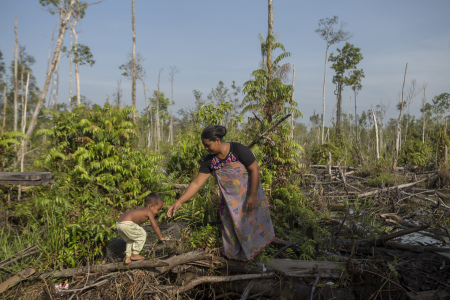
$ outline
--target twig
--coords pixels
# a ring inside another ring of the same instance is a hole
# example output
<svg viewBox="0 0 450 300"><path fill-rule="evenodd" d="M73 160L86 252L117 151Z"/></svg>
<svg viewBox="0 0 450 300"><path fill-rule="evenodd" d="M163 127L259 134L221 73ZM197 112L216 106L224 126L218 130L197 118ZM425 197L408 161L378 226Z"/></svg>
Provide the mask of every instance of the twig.
<svg viewBox="0 0 450 300"><path fill-rule="evenodd" d="M106 282L110 280L108 279L106 279L101 281L88 286L86 286L82 288L78 289L66 290L59 290L59 292L66 293L71 293L83 291L87 289L101 285Z"/></svg>
<svg viewBox="0 0 450 300"><path fill-rule="evenodd" d="M402 236L409 234L414 232L421 231L429 227L429 225L423 225L419 227L406 229L401 231L390 234L377 239L378 240L372 241L372 244L375 246L379 246L386 242L386 241Z"/></svg>
<svg viewBox="0 0 450 300"><path fill-rule="evenodd" d="M315 288L321 276L320 272L318 275L317 273L316 279L313 285L312 285L310 297L310 300L314 299L313 298Z"/></svg>

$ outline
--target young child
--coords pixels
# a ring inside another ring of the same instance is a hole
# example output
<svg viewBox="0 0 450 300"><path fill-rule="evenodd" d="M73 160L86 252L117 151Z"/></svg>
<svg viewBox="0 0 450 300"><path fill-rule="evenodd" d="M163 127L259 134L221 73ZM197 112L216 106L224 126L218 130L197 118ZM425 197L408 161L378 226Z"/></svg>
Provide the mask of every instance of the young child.
<svg viewBox="0 0 450 300"><path fill-rule="evenodd" d="M145 197L144 207L132 210L125 213L120 216L116 223L117 230L126 243L126 252L125 250L126 257L124 263L129 264L130 262L145 259L139 253L142 249L145 243L147 235L146 231L142 227L138 226L149 220L155 232L160 240L165 241L169 239L168 237L162 237L161 233L154 217L163 206L163 201L159 195L155 193L151 193Z"/></svg>

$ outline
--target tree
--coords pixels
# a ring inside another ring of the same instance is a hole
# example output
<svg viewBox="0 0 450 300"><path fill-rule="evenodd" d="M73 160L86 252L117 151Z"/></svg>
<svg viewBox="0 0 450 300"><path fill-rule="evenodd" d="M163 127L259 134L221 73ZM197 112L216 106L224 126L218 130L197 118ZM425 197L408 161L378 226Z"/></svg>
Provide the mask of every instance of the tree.
<svg viewBox="0 0 450 300"><path fill-rule="evenodd" d="M355 109L355 121L356 137L356 141L358 141L358 121L356 115L357 117L357 95L362 88L361 81L361 80L364 76L363 72L360 70L355 70L353 73L356 79L352 85L352 89L354 93Z"/></svg>
<svg viewBox="0 0 450 300"><path fill-rule="evenodd" d="M395 127L395 132L394 139L395 137L394 150L394 154L392 170L393 171L395 172L397 167L398 157L400 142L400 138L399 125L401 118L404 105L404 90L406 78L407 70L408 63L406 63L403 83L401 96L400 111L399 116L396 122Z"/></svg>
<svg viewBox="0 0 450 300"><path fill-rule="evenodd" d="M345 86L352 86L357 82L364 78L364 74L363 70L356 70L357 64L364 58L360 52L360 48L355 47L351 44L347 42L345 46L341 49L337 49L338 54L336 56L332 53L330 54L329 61L333 62L331 68L335 71L335 75L333 78L333 82L336 86L335 94L337 97L336 124L336 134L339 135L341 128L342 91ZM345 73L349 70L354 70L348 74Z"/></svg>
<svg viewBox="0 0 450 300"><path fill-rule="evenodd" d="M169 139L170 145L173 145L173 103L174 105L173 96L173 84L175 75L180 72L176 66L171 66L170 69L169 75L171 82L171 92L170 111L170 116L169 135Z"/></svg>
<svg viewBox="0 0 450 300"><path fill-rule="evenodd" d="M13 126L13 130L17 132L18 112L18 47L17 26L17 17L15 17L15 25L14 29L15 35L14 59L14 111Z"/></svg>
<svg viewBox="0 0 450 300"><path fill-rule="evenodd" d="M132 37L133 41L132 58L132 104L135 109L136 107L136 65L135 52L136 44L135 23L135 2L136 1L132 0ZM135 120L135 116L133 113L133 123Z"/></svg>
<svg viewBox="0 0 450 300"><path fill-rule="evenodd" d="M334 25L338 24L338 18L336 15L332 18L319 19L319 28L314 31L319 34L324 41L326 41L326 46L325 63L324 70L323 93L323 106L322 119L321 142L323 145L324 141L324 127L325 119L324 121L325 111L325 90L326 82L327 66L328 52L331 45L339 43L339 42L348 40L352 35L348 32L344 31L345 24L341 23L339 30L335 31Z"/></svg>
<svg viewBox="0 0 450 300"><path fill-rule="evenodd" d="M26 134L30 137L33 132L35 127L37 123L37 119L45 99L45 96L48 90L48 89L52 75L56 67L64 38L65 33L68 28L68 25L73 13L74 7L76 3L76 0L71 0L69 4L64 7L61 5L57 10L60 15L59 33L57 43L54 52L52 61L48 72L46 78L44 86L35 109ZM40 0L41 5L46 6L52 5L58 7L56 0Z"/></svg>

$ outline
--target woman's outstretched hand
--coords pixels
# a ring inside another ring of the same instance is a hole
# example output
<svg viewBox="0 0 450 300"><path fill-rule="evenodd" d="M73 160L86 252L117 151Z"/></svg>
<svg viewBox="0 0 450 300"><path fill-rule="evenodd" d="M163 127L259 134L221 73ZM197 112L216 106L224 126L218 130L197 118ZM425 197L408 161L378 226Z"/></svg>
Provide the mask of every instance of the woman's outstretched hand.
<svg viewBox="0 0 450 300"><path fill-rule="evenodd" d="M169 208L167 213L168 217L173 217L178 209L181 207L181 203L180 203L177 201Z"/></svg>
<svg viewBox="0 0 450 300"><path fill-rule="evenodd" d="M251 211L255 209L258 203L258 197L257 199L256 195L250 195L247 199L246 209L247 211Z"/></svg>

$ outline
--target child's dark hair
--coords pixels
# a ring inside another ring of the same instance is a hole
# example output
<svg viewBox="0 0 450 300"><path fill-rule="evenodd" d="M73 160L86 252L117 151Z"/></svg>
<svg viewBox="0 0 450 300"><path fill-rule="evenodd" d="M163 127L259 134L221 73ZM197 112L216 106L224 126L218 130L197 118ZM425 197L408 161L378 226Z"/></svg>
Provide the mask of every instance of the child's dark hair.
<svg viewBox="0 0 450 300"><path fill-rule="evenodd" d="M150 193L145 197L145 201L144 205L146 206L150 205L152 206L156 206L160 203L164 204L163 203L163 199L156 193Z"/></svg>
<svg viewBox="0 0 450 300"><path fill-rule="evenodd" d="M215 141L219 138L222 142L224 136L227 134L227 131L225 127L220 125L209 125L202 131L201 138L203 139L207 139L211 141Z"/></svg>

